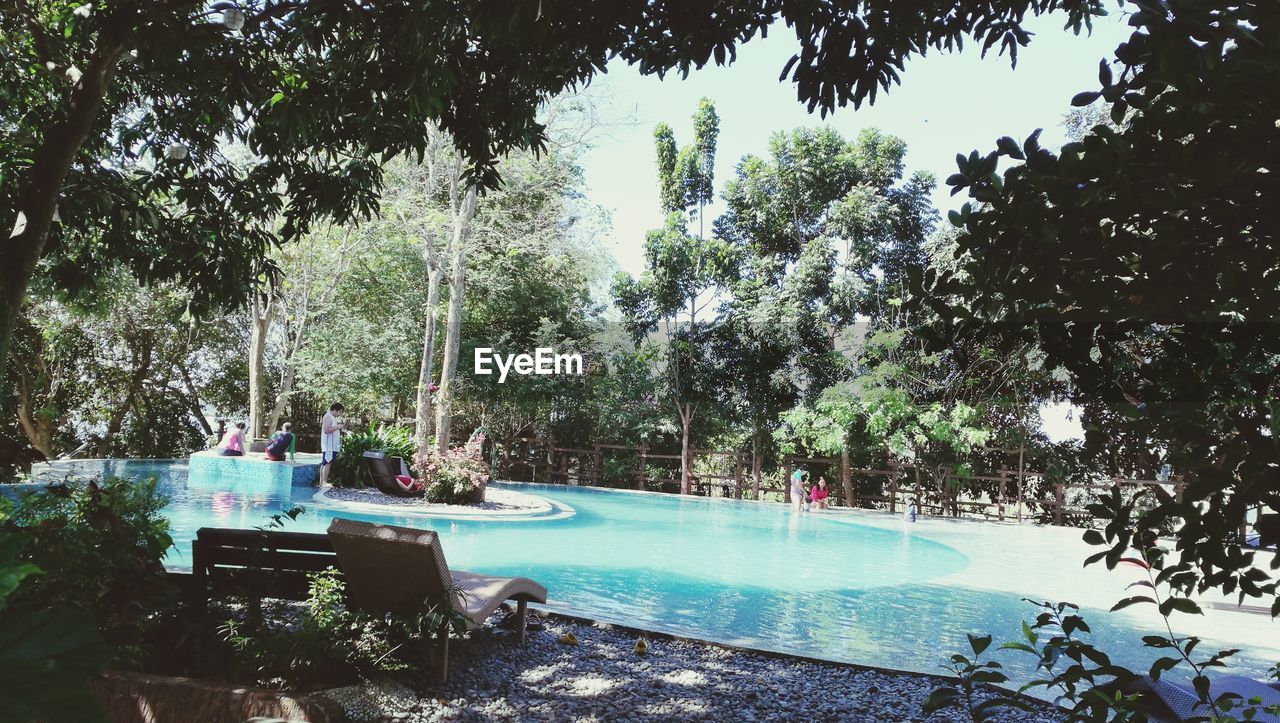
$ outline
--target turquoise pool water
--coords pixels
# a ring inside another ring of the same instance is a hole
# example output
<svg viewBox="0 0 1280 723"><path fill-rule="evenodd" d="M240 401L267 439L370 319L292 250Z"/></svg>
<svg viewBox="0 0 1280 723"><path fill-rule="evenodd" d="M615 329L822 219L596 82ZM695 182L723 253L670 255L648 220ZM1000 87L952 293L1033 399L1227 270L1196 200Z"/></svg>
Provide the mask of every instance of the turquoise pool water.
<svg viewBox="0 0 1280 723"><path fill-rule="evenodd" d="M999 639L1015 639L1020 621L1036 613L1022 598L1074 600L1082 605L1096 642L1123 664L1145 668L1153 657L1135 643L1139 635L1158 631L1158 618L1102 612L1121 596L1128 580L1098 567L1079 568L1086 551L1075 530L927 519L914 526L880 513L797 513L781 505L642 494L560 486L512 485L572 508L573 514L529 520L453 519L321 509L312 504L313 488L261 490L200 480L188 483L185 464L132 461L113 464L113 473L156 477L170 501L167 509L176 545L166 561L173 566L189 566L190 540L201 526L252 527L264 524L271 514L296 503L308 509L288 529L322 532L335 515L437 530L452 568L535 578L549 589L551 608L602 620L711 640L835 660L934 673L952 652L967 651L966 632L992 632ZM1193 631L1228 647L1243 647L1237 672L1259 674L1280 657L1280 641L1261 645L1277 629L1258 615L1215 613L1213 627ZM1009 653L999 658L1021 676L1031 675L1031 661Z"/></svg>

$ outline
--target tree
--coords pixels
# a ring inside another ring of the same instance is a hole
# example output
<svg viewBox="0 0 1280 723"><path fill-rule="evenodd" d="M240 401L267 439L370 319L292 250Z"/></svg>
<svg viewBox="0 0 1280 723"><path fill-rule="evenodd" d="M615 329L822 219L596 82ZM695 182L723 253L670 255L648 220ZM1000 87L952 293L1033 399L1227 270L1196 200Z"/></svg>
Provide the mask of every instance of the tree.
<svg viewBox="0 0 1280 723"><path fill-rule="evenodd" d="M25 309L8 369L16 404L13 412L27 443L48 459L86 443L93 456L175 457L197 449L214 430L205 416L205 405L224 384L220 377L226 361L242 357L244 339L226 319L202 323L184 316L189 295L169 284L145 289L128 277L118 273L113 286L89 307L49 298L39 298Z"/></svg>
<svg viewBox="0 0 1280 723"><path fill-rule="evenodd" d="M427 277L427 290L424 313L423 336L415 403L415 444L420 451L430 447L435 356L440 292L443 270L438 239L446 234L443 227L448 217L439 206L444 176L454 159L447 136L434 130L429 136L428 146L420 164L403 160L392 165L392 179L388 185L384 221L392 233L402 233L415 240L419 246Z"/></svg>
<svg viewBox="0 0 1280 723"><path fill-rule="evenodd" d="M477 191L475 186L464 181L462 156L456 156L448 182L448 204L452 221L452 231L447 248L447 255L450 261L450 270L447 280L449 296L445 339L439 389L436 399L436 448L438 453L444 454L449 449L452 420L452 404L456 393L455 384L462 333L466 270L466 258L472 231L472 221L475 215Z"/></svg>
<svg viewBox="0 0 1280 723"><path fill-rule="evenodd" d="M677 150L671 128L662 122L654 130L662 210L669 214L663 229L650 231L646 236L646 271L639 281L620 273L614 281L614 296L639 340L662 323L669 348L665 362L670 381L669 394L681 423L681 494L689 494L691 473L690 430L699 405L709 397L707 384L698 381L710 372L701 339L712 326L711 320L698 318L713 300L710 295L718 285L725 266L727 247L716 239L705 239L702 233L702 208L713 199L714 157L719 128L713 103L704 97L693 117L694 137L692 145ZM686 231L686 213L697 213L700 234L695 238ZM688 318L682 329L681 317Z"/></svg>
<svg viewBox="0 0 1280 723"><path fill-rule="evenodd" d="M1092 419L1101 413L1164 453L1166 461L1189 482L1181 499L1158 493L1149 512L1116 501L1106 535L1086 538L1107 547L1105 561L1114 566L1131 543L1143 546L1149 531L1177 521L1177 559L1160 574L1181 593L1212 588L1272 600L1272 615L1280 614L1276 581L1253 565L1258 554L1235 545L1237 532L1255 510L1260 548L1280 543L1280 456L1277 452L1280 333L1275 317L1280 291L1274 200L1280 193L1280 126L1280 63L1276 55L1280 8L1274 3L1139 2L1130 21L1135 31L1099 69L1100 87L1075 96L1077 107L1106 102L1113 122L1094 126L1082 139L1053 152L1040 146L1037 133L1020 144L1007 136L988 154L961 155L949 185L973 199L951 217L959 229L956 271L919 276L916 305L933 305L941 321L934 330L938 345L959 337L1000 336L1006 345L1034 342L1043 348L1050 362L1070 372L1074 393Z"/></svg>
<svg viewBox="0 0 1280 723"><path fill-rule="evenodd" d="M725 191L726 212L714 222L717 235L733 245L735 264L723 313L735 337L726 343L725 358L735 363L725 376L747 417L757 462L773 450L775 425L782 411L802 402L816 403L828 388L846 380L851 368L840 352L861 344L866 329L890 317L905 269L925 262L922 247L936 216L927 199L934 182L926 173L904 178L905 142L876 130L864 130L852 141L826 127L773 134L768 157L745 156ZM853 428L847 423L838 444L812 447L816 452L848 454Z"/></svg>
<svg viewBox="0 0 1280 723"><path fill-rule="evenodd" d="M469 164L465 181L487 189L497 185L496 160L515 147L541 148L544 133L535 116L541 100L585 82L615 56L657 75L731 61L737 48L780 19L795 29L800 52L786 65L802 102L825 113L851 102L856 106L896 82L905 59L928 48L954 48L966 35L1012 54L1031 37L1020 26L1025 15L1064 10L1077 32L1101 9L1101 0L1016 0L994 6L987 0L951 0L926 12L887 0L868 0L850 8L750 0L690 13L688 6L632 2L591 4L393 3L247 0L218 12L198 0L105 0L87 5L59 0L27 0L0 8L0 180L0 223L12 229L5 246L13 262L0 271L0 359L4 357L30 279L41 263L67 292L82 292L99 281L105 260L122 263L144 281L176 279L193 289L196 311L236 305L268 265L265 252L274 241L295 239L323 220L340 221L376 213L381 162L409 151L421 157L433 122L452 135ZM221 153L228 140L244 142L260 159L247 169L228 163ZM271 225L281 216L286 222L277 235Z"/></svg>

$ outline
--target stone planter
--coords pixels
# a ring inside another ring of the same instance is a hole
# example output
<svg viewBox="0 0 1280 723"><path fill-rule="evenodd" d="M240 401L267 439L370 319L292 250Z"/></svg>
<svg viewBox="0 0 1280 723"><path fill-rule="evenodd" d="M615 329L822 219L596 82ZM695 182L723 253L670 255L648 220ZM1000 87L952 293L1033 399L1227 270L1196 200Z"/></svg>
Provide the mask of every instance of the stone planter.
<svg viewBox="0 0 1280 723"><path fill-rule="evenodd" d="M108 721L112 723L188 723L194 721L205 723L241 723L252 718L262 718L311 723L345 723L349 720L338 705L329 699L313 695L293 695L282 692L190 678L154 675L108 670L96 681L94 686L106 709Z"/></svg>

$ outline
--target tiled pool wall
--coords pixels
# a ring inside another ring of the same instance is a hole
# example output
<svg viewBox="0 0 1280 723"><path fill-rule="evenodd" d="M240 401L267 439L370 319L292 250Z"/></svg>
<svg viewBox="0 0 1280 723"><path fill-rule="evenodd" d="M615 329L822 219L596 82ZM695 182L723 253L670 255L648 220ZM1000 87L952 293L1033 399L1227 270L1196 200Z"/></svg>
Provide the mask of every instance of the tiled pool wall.
<svg viewBox="0 0 1280 723"><path fill-rule="evenodd" d="M243 489L251 488L256 490L274 492L287 497L293 486L308 486L314 484L319 472L319 455L297 455L298 462L274 462L259 456L225 457L209 451L194 453L189 459L187 486L194 488L211 487L217 489L225 489L230 485Z"/></svg>
<svg viewBox="0 0 1280 723"><path fill-rule="evenodd" d="M288 498L292 487L313 485L318 477L320 456L313 454L298 454L295 462L276 462L267 460L260 455L224 457L209 450L192 454L188 459L146 460L142 469L135 460L113 459L62 460L32 465L32 479L37 482L52 482L65 477L104 477L146 474L148 467L163 468L174 466L186 467L187 486L196 489L232 490L241 492L273 494Z"/></svg>

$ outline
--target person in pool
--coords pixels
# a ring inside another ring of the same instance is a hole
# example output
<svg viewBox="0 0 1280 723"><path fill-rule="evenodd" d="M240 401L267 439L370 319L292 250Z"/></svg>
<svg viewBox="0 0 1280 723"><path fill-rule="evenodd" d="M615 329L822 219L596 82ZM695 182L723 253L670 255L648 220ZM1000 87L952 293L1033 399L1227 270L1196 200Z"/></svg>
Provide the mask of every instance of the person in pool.
<svg viewBox="0 0 1280 723"><path fill-rule="evenodd" d="M796 510L800 510L806 498L803 481L804 475L804 471L798 467L791 472L790 489L790 494L793 505Z"/></svg>
<svg viewBox="0 0 1280 723"><path fill-rule="evenodd" d="M245 448L245 431L247 426L245 422L238 422L224 434L222 439L215 449L218 455L223 456L243 456Z"/></svg>
<svg viewBox="0 0 1280 723"><path fill-rule="evenodd" d="M828 509L829 505L829 492L825 478L826 477L820 476L818 482L810 489L809 498L811 505L811 509Z"/></svg>
<svg viewBox="0 0 1280 723"><path fill-rule="evenodd" d="M279 431L273 434L266 446L264 451L267 459L273 461L285 461L286 452L290 460L294 461L296 437L291 431L292 427L291 423L285 422Z"/></svg>

